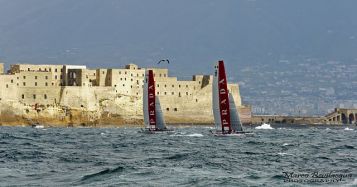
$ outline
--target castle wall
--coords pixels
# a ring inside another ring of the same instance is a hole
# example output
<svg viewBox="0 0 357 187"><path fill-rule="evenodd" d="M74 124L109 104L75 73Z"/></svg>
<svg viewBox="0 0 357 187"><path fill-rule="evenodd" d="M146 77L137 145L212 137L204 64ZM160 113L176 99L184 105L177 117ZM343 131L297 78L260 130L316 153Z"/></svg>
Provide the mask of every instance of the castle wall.
<svg viewBox="0 0 357 187"><path fill-rule="evenodd" d="M3 74L4 74L4 63L0 63L0 75Z"/></svg>
<svg viewBox="0 0 357 187"><path fill-rule="evenodd" d="M133 64L129 64L123 69L100 69L92 70L86 69L82 66L38 65L21 65L11 65L12 75L0 75L0 97L2 101L13 101L26 106L42 106L53 107L60 106L84 112L94 112L95 115L118 116L131 119L133 118L138 119L142 119L142 105L143 83L145 76L145 69L139 68ZM168 69L149 68L154 71L157 94L160 98L162 110L167 122L171 123L175 122L180 123L213 123L212 104L212 83L213 77L209 75L194 75L191 81L183 80L179 80L175 77L168 77ZM242 111L239 87L237 84L228 84L228 89L232 93L238 108ZM251 115L250 111L245 111L243 116ZM61 82L65 82L67 86L62 86Z"/></svg>

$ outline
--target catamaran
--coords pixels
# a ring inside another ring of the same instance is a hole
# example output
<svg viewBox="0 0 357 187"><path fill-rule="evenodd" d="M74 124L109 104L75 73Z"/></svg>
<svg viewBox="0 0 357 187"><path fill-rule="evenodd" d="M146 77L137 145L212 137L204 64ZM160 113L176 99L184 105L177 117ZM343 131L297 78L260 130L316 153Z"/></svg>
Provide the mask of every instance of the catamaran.
<svg viewBox="0 0 357 187"><path fill-rule="evenodd" d="M143 109L144 117L145 129L142 129L141 133L142 132L154 134L155 133L169 132L173 132L173 130L166 127L165 124L162 111L161 108L159 97L156 96L155 86L155 82L153 72L153 70L147 70L145 77L143 92Z"/></svg>
<svg viewBox="0 0 357 187"><path fill-rule="evenodd" d="M232 93L229 93L227 80L225 71L224 62L220 60L215 67L215 73L213 78L212 93L212 105L214 117L215 125L215 129L210 132L216 136L235 136L253 134L252 132L248 132L243 130L243 128L234 100Z"/></svg>

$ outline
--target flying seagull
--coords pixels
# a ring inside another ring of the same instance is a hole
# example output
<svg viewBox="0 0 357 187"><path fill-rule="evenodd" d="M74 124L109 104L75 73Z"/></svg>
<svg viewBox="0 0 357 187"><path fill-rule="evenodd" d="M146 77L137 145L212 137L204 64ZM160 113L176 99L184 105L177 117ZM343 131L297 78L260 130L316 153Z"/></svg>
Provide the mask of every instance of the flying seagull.
<svg viewBox="0 0 357 187"><path fill-rule="evenodd" d="M161 60L156 64L160 64L162 62L167 62L169 65L170 61L167 59L163 59Z"/></svg>

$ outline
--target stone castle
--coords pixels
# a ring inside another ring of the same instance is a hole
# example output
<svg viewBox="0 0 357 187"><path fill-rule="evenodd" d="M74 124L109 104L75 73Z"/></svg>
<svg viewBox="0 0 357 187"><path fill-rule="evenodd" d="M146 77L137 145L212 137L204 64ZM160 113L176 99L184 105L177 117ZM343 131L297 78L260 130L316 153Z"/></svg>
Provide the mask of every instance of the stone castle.
<svg viewBox="0 0 357 187"><path fill-rule="evenodd" d="M160 98L162 109L167 123L213 123L211 85L213 77L209 75L194 75L192 80L179 80L175 77L170 77L168 69L152 68L141 68L134 64L129 64L121 69L88 69L84 66L74 65L49 65L17 64L11 65L8 71L4 73L4 64L0 62L0 124L26 124L37 123L65 125L94 125L109 124L113 125L128 124L142 124L143 115L142 108L142 91L145 69L152 69L155 77L157 94ZM235 102L240 111L243 120L248 123L251 116L250 108L242 106L238 84L229 84L229 90L234 96Z"/></svg>

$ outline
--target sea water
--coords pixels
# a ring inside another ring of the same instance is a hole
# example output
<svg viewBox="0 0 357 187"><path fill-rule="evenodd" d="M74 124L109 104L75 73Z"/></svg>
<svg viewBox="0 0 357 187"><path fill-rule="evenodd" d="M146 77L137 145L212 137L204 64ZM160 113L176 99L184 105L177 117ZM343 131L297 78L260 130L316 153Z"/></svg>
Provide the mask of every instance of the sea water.
<svg viewBox="0 0 357 187"><path fill-rule="evenodd" d="M313 185L330 186L357 186L357 131L355 127L347 127L305 126L295 126L283 125L270 130L247 127L247 130L255 132L255 136L225 137L216 137L211 135L208 127L195 127L175 128L175 134L138 134L139 128L50 128L40 129L24 127L0 127L0 186L16 185L31 186L309 186ZM345 175L339 180L335 180L337 175Z"/></svg>

